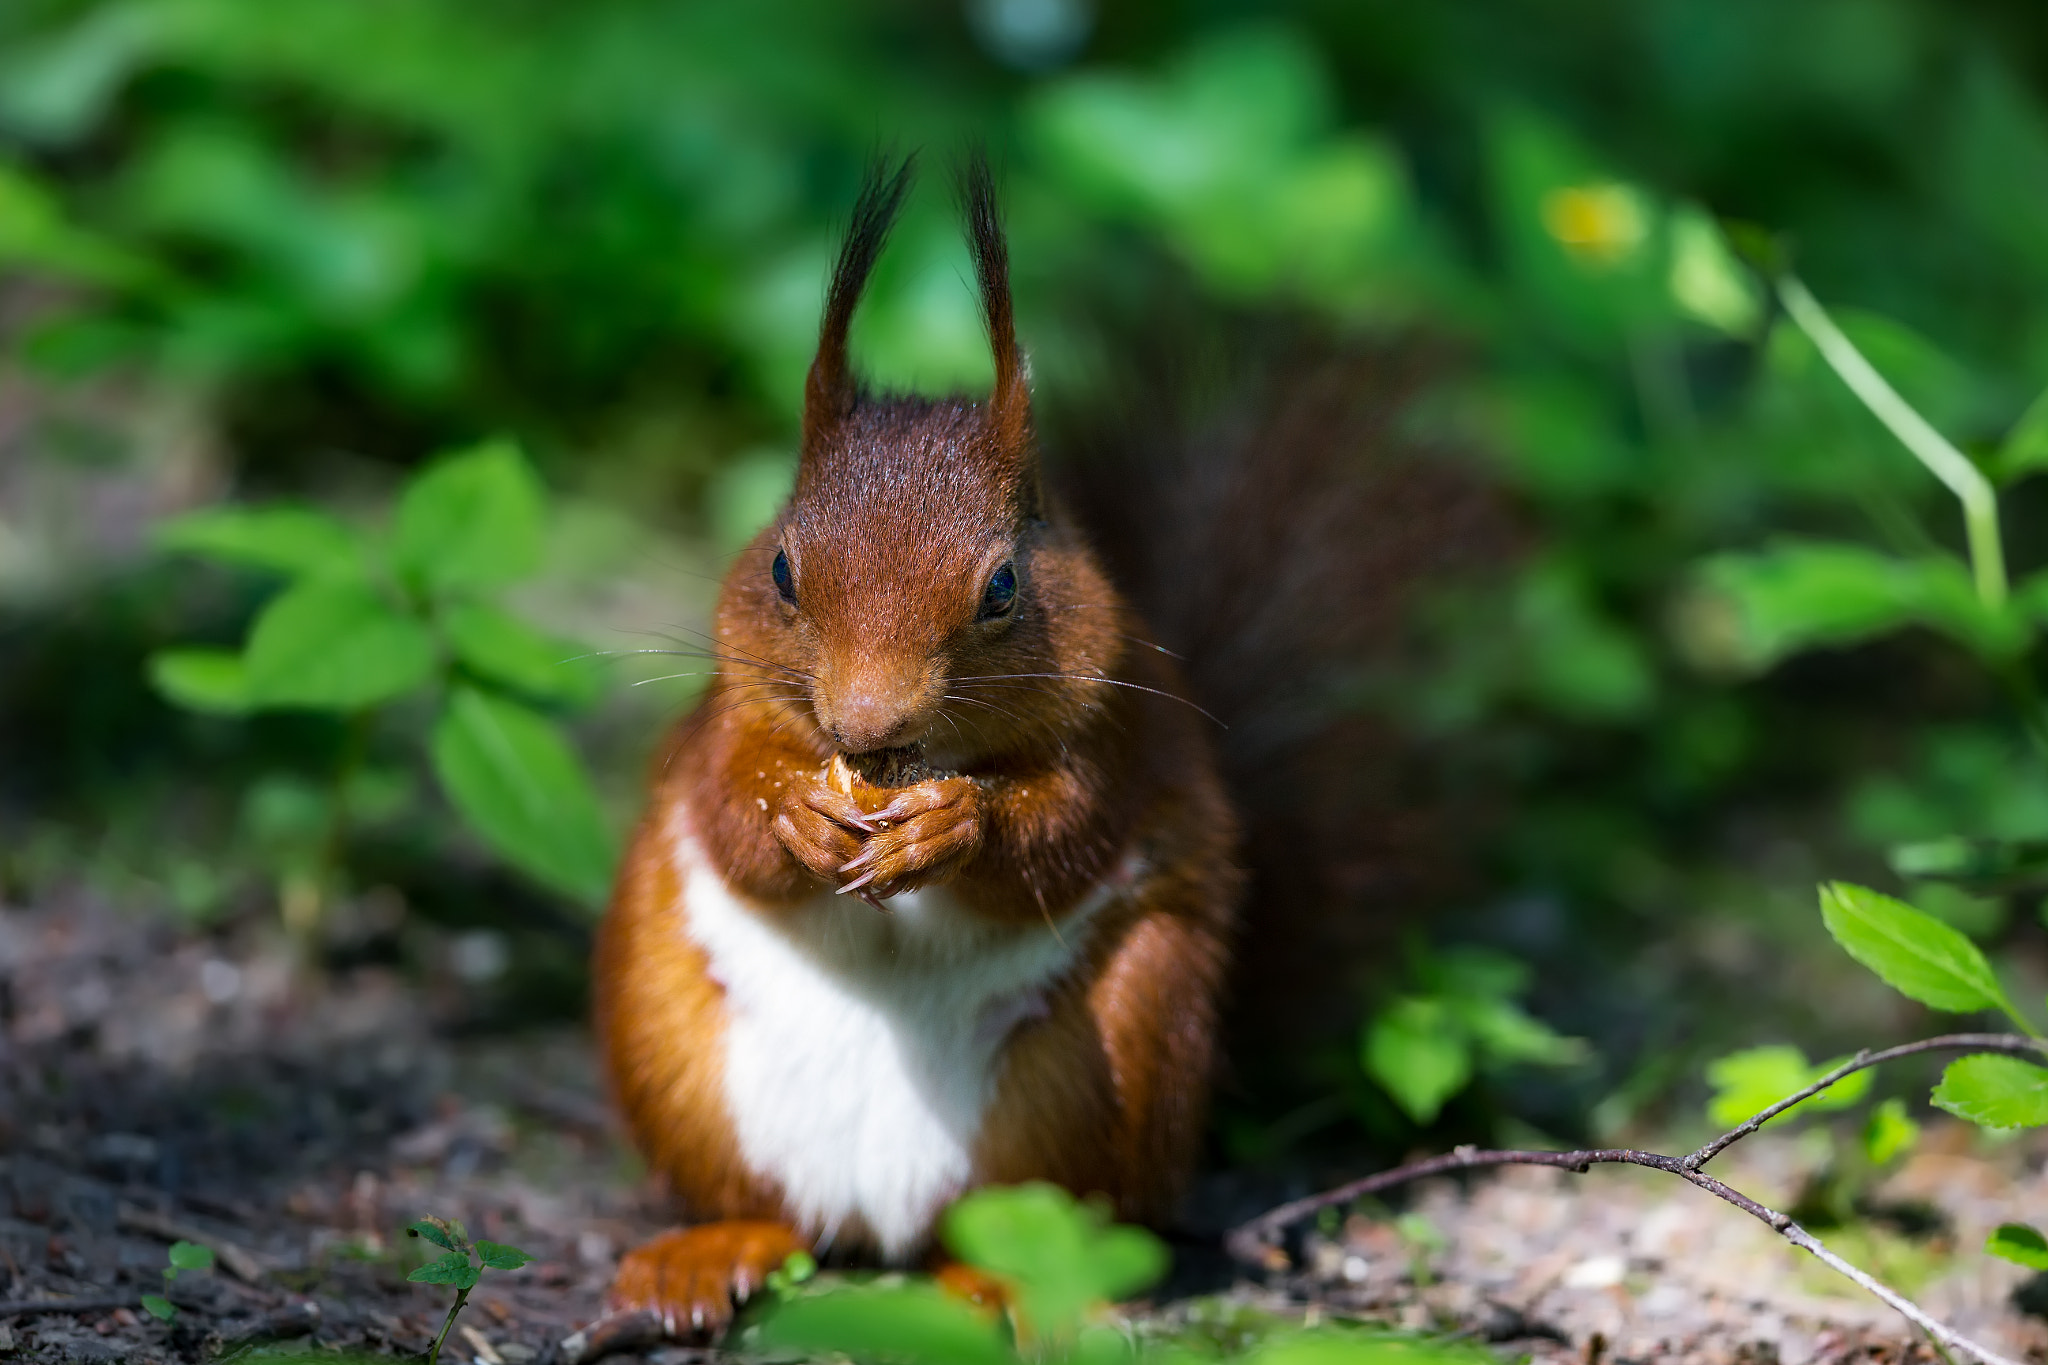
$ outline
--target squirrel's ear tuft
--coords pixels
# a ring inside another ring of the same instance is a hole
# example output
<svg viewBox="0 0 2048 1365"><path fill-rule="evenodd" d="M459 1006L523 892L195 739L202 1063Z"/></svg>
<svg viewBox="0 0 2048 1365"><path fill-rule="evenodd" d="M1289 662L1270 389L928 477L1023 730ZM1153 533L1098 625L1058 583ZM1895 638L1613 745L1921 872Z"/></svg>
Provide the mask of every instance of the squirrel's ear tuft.
<svg viewBox="0 0 2048 1365"><path fill-rule="evenodd" d="M1026 463L1022 479L1026 499L1035 509L1037 498L1035 462L1030 419L1030 400L1025 363L1015 332L1006 240L996 202L993 178L986 153L978 148L968 158L961 173L961 197L994 364L994 382L987 408L998 442Z"/></svg>
<svg viewBox="0 0 2048 1365"><path fill-rule="evenodd" d="M904 157L891 172L887 156L878 157L868 168L828 289L817 351L806 380L802 443L807 453L852 409L858 387L848 359L848 335L853 313L914 178L915 153Z"/></svg>

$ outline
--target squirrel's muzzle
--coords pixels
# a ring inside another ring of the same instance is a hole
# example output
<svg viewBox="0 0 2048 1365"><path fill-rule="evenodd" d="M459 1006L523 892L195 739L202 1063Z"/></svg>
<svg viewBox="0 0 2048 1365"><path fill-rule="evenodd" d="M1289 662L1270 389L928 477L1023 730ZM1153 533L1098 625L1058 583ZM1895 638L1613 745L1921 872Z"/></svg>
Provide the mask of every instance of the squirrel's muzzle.
<svg viewBox="0 0 2048 1365"><path fill-rule="evenodd" d="M926 724L925 681L920 670L897 670L866 663L849 667L826 668L814 693L814 708L822 727L844 752L856 754L904 746L921 738Z"/></svg>

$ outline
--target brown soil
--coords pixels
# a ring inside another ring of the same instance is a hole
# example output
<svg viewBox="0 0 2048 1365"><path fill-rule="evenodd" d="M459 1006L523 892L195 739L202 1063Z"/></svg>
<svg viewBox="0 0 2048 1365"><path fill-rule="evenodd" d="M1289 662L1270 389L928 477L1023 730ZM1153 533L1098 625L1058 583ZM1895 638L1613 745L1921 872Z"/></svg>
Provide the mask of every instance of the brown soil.
<svg viewBox="0 0 2048 1365"><path fill-rule="evenodd" d="M426 1255L401 1229L423 1213L462 1220L473 1234L521 1246L538 1259L518 1272L486 1274L446 1358L529 1363L552 1359L562 1338L595 1317L618 1252L663 1226L664 1210L612 1127L584 1034L570 1027L510 1035L465 1030L474 1003L454 978L422 988L383 966L304 974L272 936L182 932L83 898L34 910L0 910L0 1359L45 1363L199 1361L236 1342L278 1336L398 1354L422 1352L441 1323L449 1292L403 1279ZM1468 1334L1541 1361L1829 1362L1936 1359L1897 1317L1729 1207L1647 1172L1516 1172L1421 1191L1405 1224L1357 1217L1306 1239L1300 1273L1229 1290L1224 1305L1315 1317L1364 1316ZM1960 1130L1937 1130L1877 1195L1874 1216L1824 1237L1947 1321L2017 1358L2048 1359L2048 1327L2013 1306L2027 1273L1976 1251L1996 1222L2048 1216L2048 1181L2022 1146L1982 1147ZM1723 1177L1779 1208L1794 1200L1821 1160L1813 1142L1771 1136L1725 1156ZM182 1237L220 1250L215 1271L182 1275L169 1289L179 1315L162 1324L137 1307L141 1294L160 1291L167 1244ZM1219 1308L1213 1298L1140 1310L1155 1327Z"/></svg>

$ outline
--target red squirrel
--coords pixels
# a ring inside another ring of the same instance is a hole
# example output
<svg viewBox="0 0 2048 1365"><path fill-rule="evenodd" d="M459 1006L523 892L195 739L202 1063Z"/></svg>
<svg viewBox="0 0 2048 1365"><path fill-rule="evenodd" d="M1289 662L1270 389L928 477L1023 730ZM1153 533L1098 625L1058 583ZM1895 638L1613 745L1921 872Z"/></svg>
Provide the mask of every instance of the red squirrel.
<svg viewBox="0 0 2048 1365"><path fill-rule="evenodd" d="M610 1307L658 1311L671 1329L712 1330L794 1250L830 1246L902 1263L929 1253L938 1214L975 1185L1040 1179L1108 1198L1123 1219L1165 1216L1197 1157L1209 1088L1218 1009L1241 886L1238 821L1219 778L1210 723L1050 492L1041 467L1025 359L1014 332L1006 245L987 168L977 160L964 179L965 216L995 372L984 402L869 393L848 363L848 324L909 185L910 164L867 181L836 263L804 395L800 465L790 501L734 562L716 605L713 681L673 735L599 934L594 963L597 1031L633 1139L697 1225L656 1238L622 1259Z"/></svg>

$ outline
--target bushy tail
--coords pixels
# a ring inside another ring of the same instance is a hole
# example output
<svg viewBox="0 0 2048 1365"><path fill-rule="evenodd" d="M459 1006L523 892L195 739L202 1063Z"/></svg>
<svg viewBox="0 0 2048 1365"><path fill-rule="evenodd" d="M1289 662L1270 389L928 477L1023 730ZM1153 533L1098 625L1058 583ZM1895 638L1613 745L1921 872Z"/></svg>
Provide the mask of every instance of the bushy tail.
<svg viewBox="0 0 2048 1365"><path fill-rule="evenodd" d="M1352 1036L1364 1003L1357 987L1402 925L1441 900L1461 869L1451 815L1416 747L1376 715L1366 696L1402 652L1416 589L1502 558L1512 536L1503 502L1465 460L1415 431L1415 406L1446 368L1442 355L1414 342L1337 340L1271 322L1219 330L1180 328L1173 349L1119 347L1129 366L1092 406L1055 414L1047 429L1067 501L1164 646L1181 655L1194 699L1228 726L1217 736L1227 782L1244 818L1252 891L1242 933L1236 1001L1238 1055L1269 1076L1275 1056L1299 1057L1306 1042Z"/></svg>

